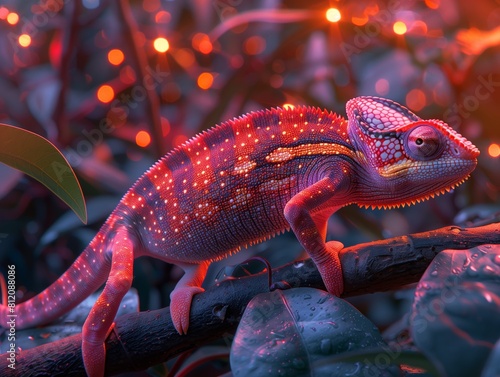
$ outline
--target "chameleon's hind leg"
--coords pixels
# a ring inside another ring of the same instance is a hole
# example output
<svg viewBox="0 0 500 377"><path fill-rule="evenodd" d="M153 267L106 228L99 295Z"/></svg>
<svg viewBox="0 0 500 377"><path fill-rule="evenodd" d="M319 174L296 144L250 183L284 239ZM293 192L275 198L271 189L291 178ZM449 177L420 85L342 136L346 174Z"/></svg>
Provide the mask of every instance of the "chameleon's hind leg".
<svg viewBox="0 0 500 377"><path fill-rule="evenodd" d="M85 368L88 375L93 377L104 375L105 359L106 352L104 343L110 329L112 327L115 316L123 297L131 287L133 276L134 243L130 238L129 233L125 227L120 227L115 234L110 244L111 260L111 267L108 279L103 291L97 300L84 324L82 331L82 352Z"/></svg>
<svg viewBox="0 0 500 377"><path fill-rule="evenodd" d="M189 326L189 321L191 302L194 295L198 293L204 292L204 290L201 286L206 275L209 264L209 262L203 262L199 264L176 264L185 271L185 273L170 295L171 302L170 307L171 317L175 328L179 334L186 334Z"/></svg>

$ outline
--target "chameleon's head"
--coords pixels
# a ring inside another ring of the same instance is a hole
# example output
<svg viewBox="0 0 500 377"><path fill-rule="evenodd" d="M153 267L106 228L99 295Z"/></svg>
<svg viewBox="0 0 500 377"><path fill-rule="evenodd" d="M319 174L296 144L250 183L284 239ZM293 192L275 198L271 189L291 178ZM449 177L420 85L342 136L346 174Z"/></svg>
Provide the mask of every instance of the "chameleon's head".
<svg viewBox="0 0 500 377"><path fill-rule="evenodd" d="M423 120L404 107L390 100L374 97L359 97L351 100L346 104L349 121L349 136L357 150L361 169L358 185L359 195L358 205L389 206L414 203L448 191L464 181L475 168L479 151L475 146L445 123L438 120Z"/></svg>

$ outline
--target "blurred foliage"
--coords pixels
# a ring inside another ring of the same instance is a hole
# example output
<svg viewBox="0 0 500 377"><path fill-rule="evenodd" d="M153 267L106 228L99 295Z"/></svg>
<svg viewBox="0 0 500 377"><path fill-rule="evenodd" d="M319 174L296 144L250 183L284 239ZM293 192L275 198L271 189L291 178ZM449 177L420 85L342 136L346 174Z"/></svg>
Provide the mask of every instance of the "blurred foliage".
<svg viewBox="0 0 500 377"><path fill-rule="evenodd" d="M63 272L94 235L114 205L140 174L162 155L202 130L247 111L287 104L320 106L344 114L344 102L357 95L381 95L406 105L423 118L438 118L446 121L479 147L483 154L471 179L451 193L417 206L389 211L367 211L350 205L331 218L329 236L349 245L373 239L432 229L452 223L455 215L463 223L487 217L498 218L500 177L500 128L496 125L500 116L500 0L353 1L205 0L180 1L140 0L122 1L100 0L48 0L30 1L0 0L0 122L22 127L47 138L62 151L75 170L89 205L89 226L78 226L66 206L42 185L4 166L0 166L0 268L16 263L19 300L43 290ZM160 262L147 259L136 262L134 284L140 293L142 309L168 306L168 292L180 275L178 270ZM409 300L402 292L395 301L377 295L357 300L356 304L383 328L399 318ZM290 234L253 248L256 252L264 251L274 266L297 257L301 249ZM249 256L249 251L223 263L236 263ZM272 253L278 249L296 250L289 253ZM218 263L211 271L212 278L221 267Z"/></svg>

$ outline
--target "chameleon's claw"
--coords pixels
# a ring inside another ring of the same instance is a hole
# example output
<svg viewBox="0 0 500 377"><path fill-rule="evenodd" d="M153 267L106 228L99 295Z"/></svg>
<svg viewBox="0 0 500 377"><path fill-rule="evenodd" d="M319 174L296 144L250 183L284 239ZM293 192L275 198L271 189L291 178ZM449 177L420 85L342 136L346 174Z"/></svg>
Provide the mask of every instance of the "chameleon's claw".
<svg viewBox="0 0 500 377"><path fill-rule="evenodd" d="M189 287L183 286L185 287L176 287L170 296L171 301L170 308L171 317L175 328L179 334L183 335L187 334L189 326L191 302L194 295L198 293L204 292L204 289L200 287L195 287L191 286Z"/></svg>

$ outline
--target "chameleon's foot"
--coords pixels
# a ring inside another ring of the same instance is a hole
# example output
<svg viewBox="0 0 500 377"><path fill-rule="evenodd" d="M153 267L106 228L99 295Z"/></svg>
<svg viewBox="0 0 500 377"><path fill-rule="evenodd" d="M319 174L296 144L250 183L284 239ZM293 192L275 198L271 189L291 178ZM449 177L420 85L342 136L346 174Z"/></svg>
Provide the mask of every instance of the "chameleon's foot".
<svg viewBox="0 0 500 377"><path fill-rule="evenodd" d="M170 307L171 318L175 328L179 334L183 335L187 333L189 325L190 310L191 306L192 298L195 294L199 293L204 292L204 289L200 287L188 287L176 287L170 296L171 300Z"/></svg>
<svg viewBox="0 0 500 377"><path fill-rule="evenodd" d="M340 296L343 292L344 288L343 277L341 265L339 257L339 252L344 248L343 244L337 241L330 241L326 243L326 252L320 260L314 259L314 260L328 292L336 296Z"/></svg>
<svg viewBox="0 0 500 377"><path fill-rule="evenodd" d="M83 339L82 340L82 353L86 374L90 377L100 377L104 376L105 361L105 357L106 353L104 344L102 342L98 344L94 344Z"/></svg>

